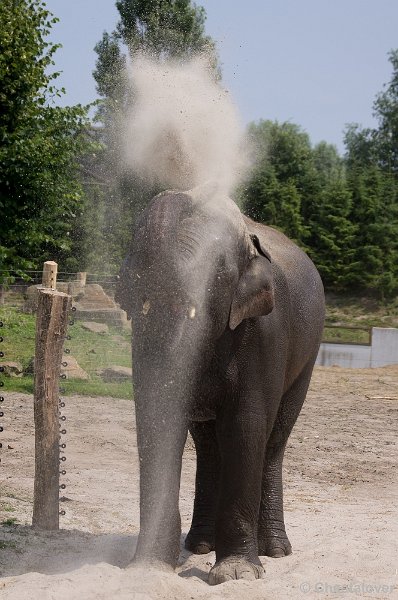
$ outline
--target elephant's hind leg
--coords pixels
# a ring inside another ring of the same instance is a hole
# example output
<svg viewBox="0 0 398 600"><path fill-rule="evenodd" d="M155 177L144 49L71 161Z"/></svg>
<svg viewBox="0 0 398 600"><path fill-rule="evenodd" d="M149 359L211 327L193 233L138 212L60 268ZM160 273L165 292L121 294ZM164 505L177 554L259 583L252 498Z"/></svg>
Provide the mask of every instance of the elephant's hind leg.
<svg viewBox="0 0 398 600"><path fill-rule="evenodd" d="M191 422L189 429L195 444L197 460L194 509L191 527L185 541L185 548L197 554L205 554L215 549L215 517L218 493L219 471L220 458L216 434L216 427L215 420L202 422Z"/></svg>
<svg viewBox="0 0 398 600"><path fill-rule="evenodd" d="M275 558L282 557L290 554L293 551L285 530L283 507L282 466L284 451L285 447L275 446L267 447L262 487L262 495L259 518L258 531L258 547L260 556L269 556Z"/></svg>
<svg viewBox="0 0 398 600"><path fill-rule="evenodd" d="M312 361L296 380L288 391L283 395L272 432L267 443L265 457L262 484L262 493L259 516L258 531L258 541L259 555L277 558L291 554L292 548L286 533L284 520L283 501L282 468L283 459L287 441L299 414L306 396L311 376L313 365Z"/></svg>

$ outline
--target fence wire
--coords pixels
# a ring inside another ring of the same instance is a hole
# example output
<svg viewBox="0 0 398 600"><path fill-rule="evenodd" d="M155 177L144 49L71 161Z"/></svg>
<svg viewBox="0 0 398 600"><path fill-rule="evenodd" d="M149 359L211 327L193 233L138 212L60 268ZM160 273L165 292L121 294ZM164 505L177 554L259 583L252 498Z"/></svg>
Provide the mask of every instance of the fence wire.
<svg viewBox="0 0 398 600"><path fill-rule="evenodd" d="M83 286L75 273L61 273L62 278L57 281L57 289L72 294L74 310L70 318L67 337L65 341L61 369L62 386L66 395L74 393L85 395L123 397L128 398L132 396L131 370L131 326L124 313L114 301L116 278L111 278L106 274L89 280ZM35 272L37 283L17 281L3 288L0 309L0 319L3 324L1 331L2 336L0 361L2 386L12 391L33 392L37 287L41 282L41 273ZM65 275L72 276L66 280Z"/></svg>
<svg viewBox="0 0 398 600"><path fill-rule="evenodd" d="M80 274L62 271L58 273L57 289L72 295L75 310L71 319L63 357L61 370L65 392L97 396L132 397L131 370L131 326L124 313L114 301L117 277L106 273L86 273L85 284ZM3 340L0 345L0 365L2 369L0 376L5 386L14 391L33 392L35 331L35 303L37 296L36 286L41 284L42 271L29 271L31 281L27 282L18 278L2 288L0 311L0 321L4 323L0 333ZM371 333L369 328L326 324L323 342L367 345L371 344ZM352 356L352 366L361 365L362 359Z"/></svg>

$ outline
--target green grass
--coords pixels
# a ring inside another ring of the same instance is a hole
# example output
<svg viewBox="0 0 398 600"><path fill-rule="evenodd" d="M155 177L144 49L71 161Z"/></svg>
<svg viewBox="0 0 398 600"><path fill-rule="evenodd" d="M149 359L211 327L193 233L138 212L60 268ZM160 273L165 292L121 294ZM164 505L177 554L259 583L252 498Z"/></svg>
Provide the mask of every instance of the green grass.
<svg viewBox="0 0 398 600"><path fill-rule="evenodd" d="M65 389L65 396L74 394L92 396L106 396L118 398L132 398L132 386L130 381L106 383L99 376L98 371L112 365L131 367L130 336L130 331L109 327L109 332L104 334L93 333L85 330L77 319L74 325L69 326L68 334L72 338L65 341L65 346L78 363L89 375L89 381L70 379L60 382L60 386ZM388 304L381 304L367 297L339 296L328 293L326 323L335 327L325 327L324 341L336 341L350 343L369 343L369 334L365 329L373 326L398 327L398 299ZM5 324L0 330L0 336L5 339L0 345L0 349L5 355L4 360L20 362L25 370L34 355L35 337L35 315L24 314L17 305L0 306L0 319ZM4 385L2 391L14 391L32 394L33 390L33 375L27 375L20 378L3 377ZM346 326L362 327L362 329L345 329Z"/></svg>
<svg viewBox="0 0 398 600"><path fill-rule="evenodd" d="M333 325L331 326L325 326L323 338L323 342L345 343L358 344L371 344L371 333L369 328L345 328L348 326L339 326Z"/></svg>
<svg viewBox="0 0 398 600"><path fill-rule="evenodd" d="M1 525L6 526L12 526L17 524L18 519L16 518L9 518L1 522Z"/></svg>
<svg viewBox="0 0 398 600"><path fill-rule="evenodd" d="M369 330L373 327L398 327L398 299L387 303L381 303L372 298L357 296L337 295L329 293L326 296L326 326L324 332L323 341L329 342L352 343L366 344L370 342L370 335Z"/></svg>
<svg viewBox="0 0 398 600"><path fill-rule="evenodd" d="M398 298L390 302L382 303L378 302L374 299L368 297L341 295L326 293L326 322L330 324L369 327L398 327Z"/></svg>
<svg viewBox="0 0 398 600"><path fill-rule="evenodd" d="M77 319L74 324L69 326L68 331L69 340L65 340L64 349L69 349L71 354L76 360L79 366L89 374L89 380L68 379L60 381L60 387L65 389L65 396L74 394L92 396L108 396L118 398L132 398L132 385L130 380L118 382L105 383L97 372L113 365L131 367L131 335L129 331L109 326L109 333L99 334L85 330ZM0 320L4 322L0 332L0 336L5 339L0 345L0 350L5 354L4 358L0 360L20 362L25 370L31 361L35 351L35 316L22 313L18 307L6 306L0 308ZM3 391L13 391L32 394L33 390L33 375L25 375L21 377L3 377L4 384Z"/></svg>
<svg viewBox="0 0 398 600"><path fill-rule="evenodd" d="M101 334L91 332L84 329L79 321L75 321L75 325L69 326L68 333L71 337L71 340L66 340L65 344L65 348L70 348L72 354L76 359L79 365L90 374L101 368L116 365L127 367L131 367L131 353L130 349L131 339L131 335L128 331L118 329L113 327L109 327L109 333Z"/></svg>
<svg viewBox="0 0 398 600"><path fill-rule="evenodd" d="M3 323L3 327L0 330L0 336L4 338L3 342L0 345L0 349L5 355L4 360L20 362L25 369L28 365L30 360L34 354L35 338L35 316L22 313L19 309L13 307L5 306L0 308L0 319Z"/></svg>
<svg viewBox="0 0 398 600"><path fill-rule="evenodd" d="M6 541L0 540L0 550L4 550L11 549L17 550L18 548L17 544L15 542L11 541Z"/></svg>
<svg viewBox="0 0 398 600"><path fill-rule="evenodd" d="M60 389L66 390L59 395L68 397L72 395L87 396L99 396L131 399L133 395L133 390L131 381L106 383L98 376L94 376L89 380L84 380L70 379L60 382ZM3 390L6 394L6 391L32 394L34 390L34 383L33 376L25 376L20 378L6 378Z"/></svg>

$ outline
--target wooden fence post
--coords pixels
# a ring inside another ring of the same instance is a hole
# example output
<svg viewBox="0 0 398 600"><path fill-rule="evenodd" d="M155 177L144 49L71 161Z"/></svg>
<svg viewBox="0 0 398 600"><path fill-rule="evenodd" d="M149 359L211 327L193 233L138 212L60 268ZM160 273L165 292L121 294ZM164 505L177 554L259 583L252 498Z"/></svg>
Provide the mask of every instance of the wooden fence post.
<svg viewBox="0 0 398 600"><path fill-rule="evenodd" d="M78 272L76 278L78 283L83 287L86 285L87 273L88 272Z"/></svg>
<svg viewBox="0 0 398 600"><path fill-rule="evenodd" d="M38 289L38 305L36 327L34 404L35 439L35 465L34 500L32 526L49 530L59 529L59 473L60 469L59 456L60 435L59 426L59 381L64 339L66 335L71 299L67 294L48 289Z"/></svg>
<svg viewBox="0 0 398 600"><path fill-rule="evenodd" d="M42 287L55 290L56 288L57 272L58 266L56 262L52 261L46 261L43 266L42 283Z"/></svg>

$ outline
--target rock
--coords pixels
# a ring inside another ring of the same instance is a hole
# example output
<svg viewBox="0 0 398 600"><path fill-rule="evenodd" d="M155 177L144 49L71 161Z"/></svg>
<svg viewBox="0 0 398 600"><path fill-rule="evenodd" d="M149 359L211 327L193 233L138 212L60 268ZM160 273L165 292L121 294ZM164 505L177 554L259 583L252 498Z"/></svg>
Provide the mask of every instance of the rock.
<svg viewBox="0 0 398 600"><path fill-rule="evenodd" d="M75 358L69 354L62 357L61 371L61 375L66 375L66 379L73 379L88 380L89 376L87 372L82 369L78 364Z"/></svg>
<svg viewBox="0 0 398 600"><path fill-rule="evenodd" d="M75 313L75 318L85 322L89 321L104 322L120 328L123 328L127 319L126 314L123 310L119 308L111 297L107 295L101 286L97 284L87 284L84 289L84 295L80 297L78 302L75 303L76 312Z"/></svg>
<svg viewBox="0 0 398 600"><path fill-rule="evenodd" d="M83 328L84 329L92 332L101 334L110 332L109 331L109 326L105 323L100 323L93 321L85 321L81 323L81 324Z"/></svg>
<svg viewBox="0 0 398 600"><path fill-rule="evenodd" d="M86 380L90 379L88 373L81 368L74 357L69 354L67 355L63 355L62 359L61 368L61 375L65 374L67 379L75 379ZM25 374L34 374L34 365L35 357L32 357L29 362L25 370ZM66 366L63 365L66 363Z"/></svg>
<svg viewBox="0 0 398 600"><path fill-rule="evenodd" d="M102 377L103 381L108 383L125 381L131 379L132 375L132 369L128 367L118 366L112 366L105 369L98 370L98 374Z"/></svg>
<svg viewBox="0 0 398 600"><path fill-rule="evenodd" d="M4 361L0 362L1 373L10 377L22 377L23 375L23 369L22 365L18 362L6 361Z"/></svg>
<svg viewBox="0 0 398 600"><path fill-rule="evenodd" d="M44 289L41 284L37 284L28 287L25 292L25 299L22 310L24 313L33 314L37 312L39 289ZM56 286L56 290L71 295L75 302L80 300L84 295L84 285L78 282L57 282Z"/></svg>

